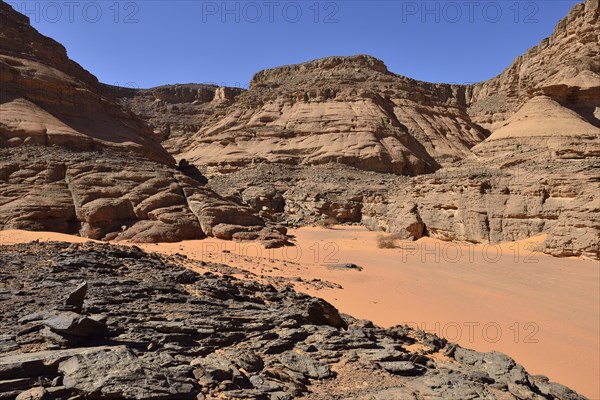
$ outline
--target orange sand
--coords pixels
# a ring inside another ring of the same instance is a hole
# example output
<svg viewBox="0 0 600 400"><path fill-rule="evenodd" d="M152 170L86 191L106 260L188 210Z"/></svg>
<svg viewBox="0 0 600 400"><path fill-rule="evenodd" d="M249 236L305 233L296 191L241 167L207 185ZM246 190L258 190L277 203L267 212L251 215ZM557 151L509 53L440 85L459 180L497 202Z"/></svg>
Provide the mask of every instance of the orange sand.
<svg viewBox="0 0 600 400"><path fill-rule="evenodd" d="M149 244L140 246L151 251L186 254L189 258L225 263L246 269L259 275L299 277L306 281L316 278L340 284L344 289L316 289L299 281L296 285L297 289L328 300L342 311L358 318L369 319L382 326L407 324L434 332L464 346L483 351L497 350L507 353L531 373L547 375L550 379L569 386L592 399L600 399L600 270L598 261L570 258L555 258L530 250L542 237L496 246L486 246L448 243L426 238L413 243L404 243L402 249L378 249L376 241L378 234L359 227L339 227L334 229L306 228L290 231L296 238L297 247L268 250L255 243L236 243L213 239L165 244ZM81 238L60 234L14 231L0 232L0 244L44 240L87 241ZM363 271L329 269L326 265L351 262L363 266Z"/></svg>

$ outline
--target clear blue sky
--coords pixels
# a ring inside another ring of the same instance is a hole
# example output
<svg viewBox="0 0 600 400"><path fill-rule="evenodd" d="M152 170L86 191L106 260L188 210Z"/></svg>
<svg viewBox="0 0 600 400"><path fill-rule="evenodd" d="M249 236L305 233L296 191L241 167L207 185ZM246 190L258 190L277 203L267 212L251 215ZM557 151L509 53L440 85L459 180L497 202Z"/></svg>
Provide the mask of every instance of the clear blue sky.
<svg viewBox="0 0 600 400"><path fill-rule="evenodd" d="M401 1L284 1L152 1L14 1L8 2L29 16L35 28L66 46L69 56L106 83L143 87L174 83L211 82L223 85L246 87L253 74L261 69L334 55L370 54L383 60L392 72L427 81L465 83L483 80L497 75L517 57L552 32L556 24L579 0L524 1Z"/></svg>

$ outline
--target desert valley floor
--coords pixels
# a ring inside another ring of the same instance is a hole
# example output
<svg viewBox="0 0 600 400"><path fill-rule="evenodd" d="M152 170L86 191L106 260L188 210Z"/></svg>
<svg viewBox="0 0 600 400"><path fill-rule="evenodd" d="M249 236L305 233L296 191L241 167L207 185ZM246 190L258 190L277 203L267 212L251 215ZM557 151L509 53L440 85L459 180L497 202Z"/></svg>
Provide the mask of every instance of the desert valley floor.
<svg viewBox="0 0 600 400"><path fill-rule="evenodd" d="M357 226L338 226L330 229L308 227L291 231L296 246L269 250L256 242L239 243L216 239L155 244L138 244L143 250L167 254L182 254L194 260L227 264L233 276L281 285L291 284L300 292L323 298L337 307L341 312L372 321L383 327L406 324L435 333L463 346L481 351L497 350L511 355L531 373L543 373L553 380L564 383L592 399L600 398L597 378L600 373L599 344L600 326L600 274L597 261L583 258L555 258L534 250L543 237L491 246L449 243L426 238L415 242L405 242L398 249L381 249L376 245L379 234ZM48 232L0 231L0 245L29 242L33 240L50 241L85 242L85 238ZM359 269L343 266L354 263Z"/></svg>

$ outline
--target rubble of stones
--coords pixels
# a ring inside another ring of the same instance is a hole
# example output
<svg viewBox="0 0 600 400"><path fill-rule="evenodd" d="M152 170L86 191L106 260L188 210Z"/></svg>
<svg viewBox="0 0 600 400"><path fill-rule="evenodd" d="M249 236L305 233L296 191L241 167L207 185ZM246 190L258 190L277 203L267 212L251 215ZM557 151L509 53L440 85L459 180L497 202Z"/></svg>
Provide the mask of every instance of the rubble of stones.
<svg viewBox="0 0 600 400"><path fill-rule="evenodd" d="M555 400L584 399L573 391L542 376L532 376L507 356L497 352L481 353L459 347L431 334L399 326L387 330L342 314L325 301L295 292L289 287L277 287L208 272L198 273L181 265L192 262L183 256L163 256L131 247L89 243L34 243L0 247L0 399L257 399L278 400L298 398L317 399L524 399Z"/></svg>

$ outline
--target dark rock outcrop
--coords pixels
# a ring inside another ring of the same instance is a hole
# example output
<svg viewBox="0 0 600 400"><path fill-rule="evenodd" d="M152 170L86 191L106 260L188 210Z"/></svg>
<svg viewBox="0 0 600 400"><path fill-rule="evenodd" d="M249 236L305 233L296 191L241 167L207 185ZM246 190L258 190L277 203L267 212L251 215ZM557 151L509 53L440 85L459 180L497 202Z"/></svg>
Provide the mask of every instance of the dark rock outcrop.
<svg viewBox="0 0 600 400"><path fill-rule="evenodd" d="M400 326L385 330L341 314L325 301L294 292L288 287L276 287L222 275L222 266L191 261L181 256L167 257L145 253L137 248L95 244L35 243L1 247L0 312L0 399L27 398L50 399L93 398L154 399L290 399L300 397L311 399L359 399L372 398L407 399L430 398L459 399L488 398L492 399L521 398L536 400L580 400L582 396L541 376L531 376L512 359L501 353L480 353L450 344L432 334ZM65 303L57 293L71 293L82 281L73 282L73 275L86 281L88 289L81 313L55 311ZM104 328L92 332L76 330L82 327L73 322L91 320ZM69 335L76 335L79 340L63 340ZM48 325L56 334L46 334Z"/></svg>

